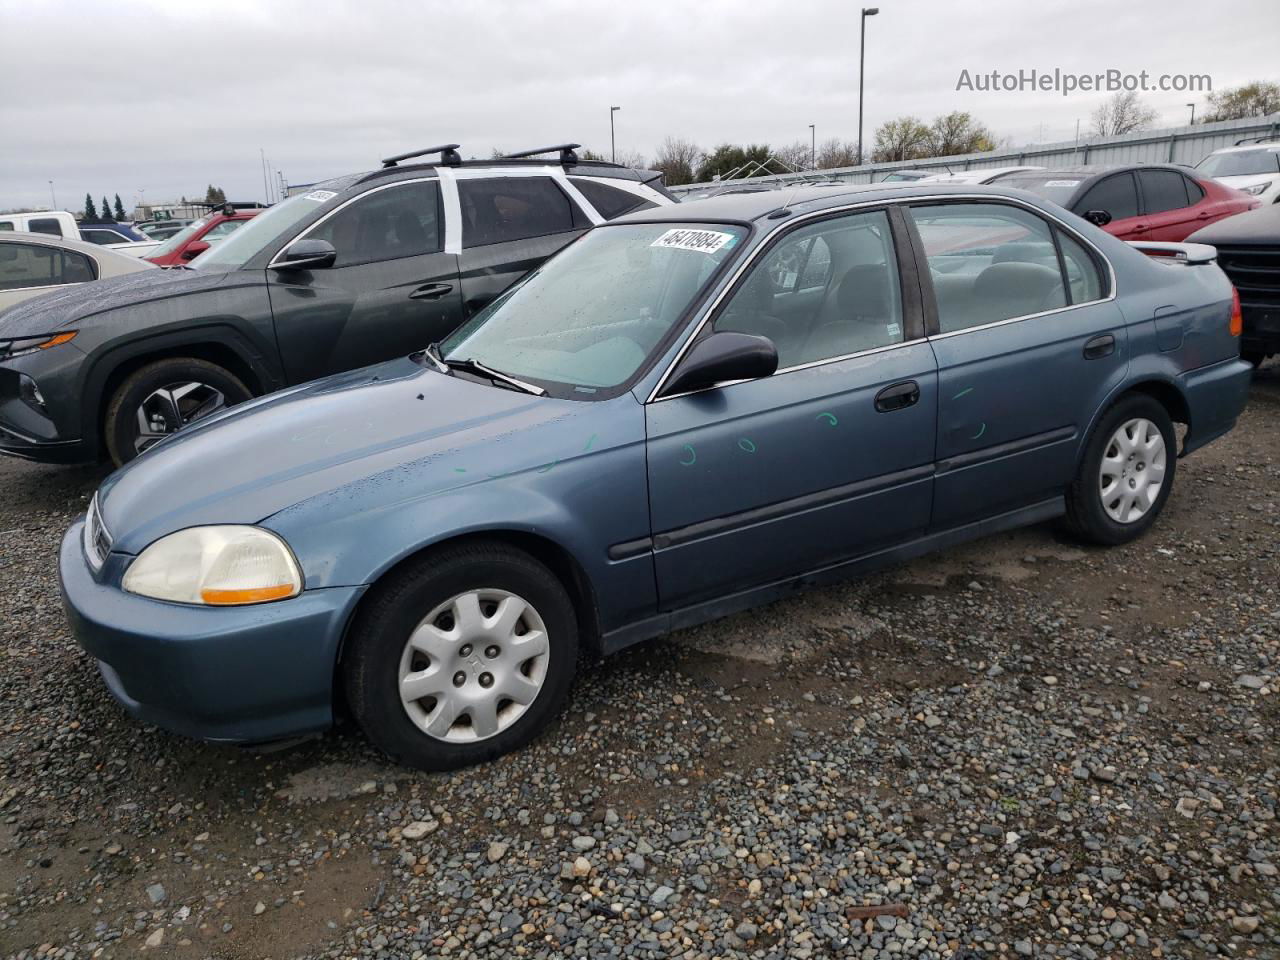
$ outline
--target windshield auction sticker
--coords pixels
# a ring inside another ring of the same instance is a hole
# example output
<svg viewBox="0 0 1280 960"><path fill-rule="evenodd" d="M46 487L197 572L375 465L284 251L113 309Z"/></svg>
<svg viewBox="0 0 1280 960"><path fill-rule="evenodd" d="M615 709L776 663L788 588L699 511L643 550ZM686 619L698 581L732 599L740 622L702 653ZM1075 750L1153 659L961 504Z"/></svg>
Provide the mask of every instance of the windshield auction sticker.
<svg viewBox="0 0 1280 960"><path fill-rule="evenodd" d="M316 190L305 195L305 199L318 202L324 202L336 196L336 192L325 190Z"/></svg>
<svg viewBox="0 0 1280 960"><path fill-rule="evenodd" d="M1051 180L1045 182L1044 187L1071 187L1078 186L1081 181L1077 180Z"/></svg>
<svg viewBox="0 0 1280 960"><path fill-rule="evenodd" d="M716 252L733 239L733 234L709 230L676 228L668 231L652 242L651 247L687 250L712 254Z"/></svg>

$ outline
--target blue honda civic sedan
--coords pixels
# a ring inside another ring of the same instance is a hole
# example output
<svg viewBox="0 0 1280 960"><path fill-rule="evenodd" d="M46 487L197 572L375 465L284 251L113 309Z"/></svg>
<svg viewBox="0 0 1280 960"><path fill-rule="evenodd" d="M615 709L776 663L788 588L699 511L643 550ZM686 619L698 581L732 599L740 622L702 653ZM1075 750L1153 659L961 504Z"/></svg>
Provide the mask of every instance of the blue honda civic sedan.
<svg viewBox="0 0 1280 960"><path fill-rule="evenodd" d="M342 700L374 743L403 763L439 770L494 758L531 740L565 705L580 652L599 654L943 546L1055 517L1088 542L1124 544L1155 523L1173 488L1177 460L1230 430L1245 403L1251 367L1240 360L1238 303L1210 248L1170 244L1161 263L1042 199L998 188L924 185L738 194L635 214L586 233L443 340L415 355L259 398L176 434L107 479L61 546L60 571L70 622L116 698L139 719L202 739L252 744L324 730Z"/></svg>

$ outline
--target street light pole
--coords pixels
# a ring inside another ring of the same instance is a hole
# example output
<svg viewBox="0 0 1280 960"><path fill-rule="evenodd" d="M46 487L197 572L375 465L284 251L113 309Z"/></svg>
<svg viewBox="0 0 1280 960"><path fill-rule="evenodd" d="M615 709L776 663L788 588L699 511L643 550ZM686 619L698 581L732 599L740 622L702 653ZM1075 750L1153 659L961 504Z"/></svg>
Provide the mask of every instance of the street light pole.
<svg viewBox="0 0 1280 960"><path fill-rule="evenodd" d="M1195 103L1194 102L1186 104L1186 106L1190 107L1191 111L1190 121L1190 125L1194 125L1195 109Z"/></svg>
<svg viewBox="0 0 1280 960"><path fill-rule="evenodd" d="M863 91L865 48L865 22L867 17L877 15L879 11L875 6L871 8L861 8L860 33L859 86L858 127L858 138L857 142L858 148L857 165L862 165L863 159Z"/></svg>
<svg viewBox="0 0 1280 960"><path fill-rule="evenodd" d="M54 182L50 178L49 182L51 193L52 209L57 210L56 194L54 188Z"/></svg>
<svg viewBox="0 0 1280 960"><path fill-rule="evenodd" d="M811 169L816 171L816 133L814 124L808 124L811 131Z"/></svg>
<svg viewBox="0 0 1280 960"><path fill-rule="evenodd" d="M614 114L621 109L619 106L611 106L610 111L611 145L611 162L616 163L616 146L614 120Z"/></svg>

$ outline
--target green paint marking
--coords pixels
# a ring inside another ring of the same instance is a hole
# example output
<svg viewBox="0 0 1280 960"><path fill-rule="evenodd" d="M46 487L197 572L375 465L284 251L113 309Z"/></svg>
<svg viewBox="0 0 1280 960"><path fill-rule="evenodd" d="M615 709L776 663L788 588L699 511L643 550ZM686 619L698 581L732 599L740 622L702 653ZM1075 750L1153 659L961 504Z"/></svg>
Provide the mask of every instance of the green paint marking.
<svg viewBox="0 0 1280 960"><path fill-rule="evenodd" d="M594 444L594 443L597 438L597 434L592 434L582 452L586 452L590 450Z"/></svg>
<svg viewBox="0 0 1280 960"><path fill-rule="evenodd" d="M973 391L975 388L971 386L960 392L953 397L953 401L961 398Z"/></svg>
<svg viewBox="0 0 1280 960"><path fill-rule="evenodd" d="M982 437L985 432L986 426L985 422L983 422L977 434L970 438L972 440L976 440Z"/></svg>
<svg viewBox="0 0 1280 960"><path fill-rule="evenodd" d="M696 462L696 453L692 445L686 444L682 448L688 452L690 459L688 460L679 460L680 464L684 466L693 466Z"/></svg>
<svg viewBox="0 0 1280 960"><path fill-rule="evenodd" d="M738 441L739 447L745 452L752 453L756 452L756 446L749 438L743 438Z"/></svg>
<svg viewBox="0 0 1280 960"><path fill-rule="evenodd" d="M459 473L465 473L467 472L465 468L454 468L454 472Z"/></svg>
<svg viewBox="0 0 1280 960"><path fill-rule="evenodd" d="M824 412L817 415L815 419L821 420L825 418L829 426L834 427L838 425L838 418L833 414L829 412Z"/></svg>
<svg viewBox="0 0 1280 960"><path fill-rule="evenodd" d="M559 463L558 459L536 470L536 473L540 474L549 472L555 466Z"/></svg>

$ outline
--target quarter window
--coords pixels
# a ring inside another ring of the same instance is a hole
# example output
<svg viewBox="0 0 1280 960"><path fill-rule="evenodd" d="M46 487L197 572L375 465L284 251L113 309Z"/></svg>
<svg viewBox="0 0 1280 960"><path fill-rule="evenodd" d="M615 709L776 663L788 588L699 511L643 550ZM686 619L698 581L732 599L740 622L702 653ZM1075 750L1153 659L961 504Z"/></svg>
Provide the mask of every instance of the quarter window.
<svg viewBox="0 0 1280 960"><path fill-rule="evenodd" d="M1104 210L1111 215L1112 220L1119 220L1137 216L1138 212L1137 194L1132 175L1128 172L1108 177L1091 187L1081 199L1072 208L1074 212L1081 215L1092 210Z"/></svg>
<svg viewBox="0 0 1280 960"><path fill-rule="evenodd" d="M308 238L325 240L332 244L337 254L335 266L342 267L430 254L441 250L438 182L433 180L402 184L371 192L342 208L307 234Z"/></svg>
<svg viewBox="0 0 1280 960"><path fill-rule="evenodd" d="M1185 178L1185 183L1189 205L1194 205L1204 198L1205 193L1202 187L1194 180L1190 178Z"/></svg>
<svg viewBox="0 0 1280 960"><path fill-rule="evenodd" d="M1001 204L954 203L911 208L911 213L923 242L938 310L940 332L947 333L1063 307L1067 303L1057 253L1048 224L1039 217L1015 207Z"/></svg>
<svg viewBox="0 0 1280 960"><path fill-rule="evenodd" d="M1071 304L1079 304L1099 299L1103 296L1104 282L1096 262L1079 241L1059 229L1057 235L1060 244Z"/></svg>
<svg viewBox="0 0 1280 960"><path fill-rule="evenodd" d="M1138 172L1143 198L1144 212L1149 215L1185 207L1188 203L1185 178L1175 171L1161 170L1146 170Z"/></svg>
<svg viewBox="0 0 1280 960"><path fill-rule="evenodd" d="M778 350L779 369L860 352L902 342L904 334L900 287L893 242L886 213L877 211L829 219L798 229L784 237L756 264L713 325L715 330L743 332L768 337Z"/></svg>
<svg viewBox="0 0 1280 960"><path fill-rule="evenodd" d="M546 177L494 177L479 179L459 179L458 186L463 226L463 246L469 248L561 233L588 226L589 220L553 181Z"/></svg>

